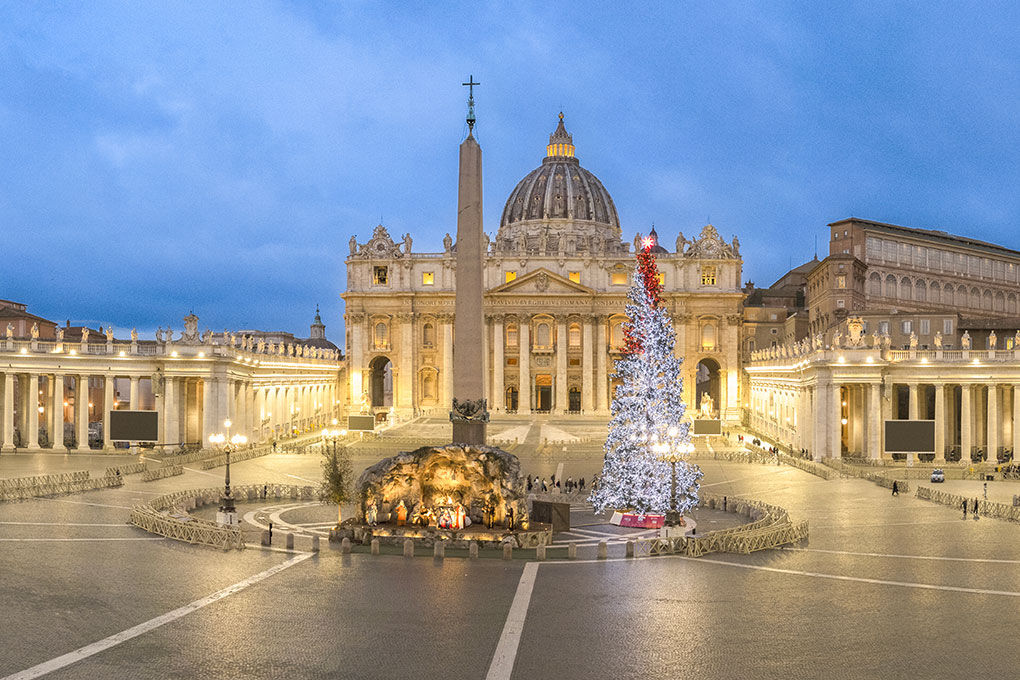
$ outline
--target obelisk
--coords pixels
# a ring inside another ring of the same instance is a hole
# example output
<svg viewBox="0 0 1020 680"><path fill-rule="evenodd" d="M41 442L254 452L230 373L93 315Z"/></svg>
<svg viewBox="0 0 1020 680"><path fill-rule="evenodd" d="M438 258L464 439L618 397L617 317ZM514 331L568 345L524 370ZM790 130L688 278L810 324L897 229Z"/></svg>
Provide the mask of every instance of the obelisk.
<svg viewBox="0 0 1020 680"><path fill-rule="evenodd" d="M468 117L469 134L460 146L457 232L456 247L456 277L453 364L453 399L450 417L453 424L453 443L485 445L488 414L483 385L483 331L483 266L485 254L483 250L482 201L482 168L481 149L473 135L475 120L474 111L473 88L477 84L472 77L464 85L469 86Z"/></svg>

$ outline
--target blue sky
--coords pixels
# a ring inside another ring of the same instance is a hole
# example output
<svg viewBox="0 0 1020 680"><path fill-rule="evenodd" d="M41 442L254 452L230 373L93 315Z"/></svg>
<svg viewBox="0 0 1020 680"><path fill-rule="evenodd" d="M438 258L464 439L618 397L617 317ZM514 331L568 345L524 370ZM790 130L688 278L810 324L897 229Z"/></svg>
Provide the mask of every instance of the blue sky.
<svg viewBox="0 0 1020 680"><path fill-rule="evenodd" d="M202 327L283 329L305 334L318 302L331 338L341 339L344 258L351 233L365 241L380 218L394 237L412 232L415 250L440 250L443 233L455 231L457 146L466 132L464 80L472 73L478 81L478 136L483 147L486 230L495 232L506 195L538 162L561 109L583 165L600 177L616 201L627 240L654 222L665 244L698 231L709 218L725 237L740 236L746 278L764 286L827 245L825 223L852 215L918 227L941 229L1018 248L1020 119L1015 108L1020 85L1020 5L1014 2L770 3L490 3L477 1L435 3L9 3L0 6L0 297L22 301L41 316L151 331L195 311Z"/></svg>

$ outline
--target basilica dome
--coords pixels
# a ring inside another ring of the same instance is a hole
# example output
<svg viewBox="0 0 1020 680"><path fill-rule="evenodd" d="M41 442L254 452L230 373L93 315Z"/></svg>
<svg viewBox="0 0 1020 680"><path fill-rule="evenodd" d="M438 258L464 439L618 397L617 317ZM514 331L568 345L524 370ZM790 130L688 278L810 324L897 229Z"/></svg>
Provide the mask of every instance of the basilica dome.
<svg viewBox="0 0 1020 680"><path fill-rule="evenodd" d="M584 244L605 243L620 243L621 232L618 215L611 196L597 177L580 165L576 157L571 135L565 129L561 112L558 125L554 133L550 135L547 153L540 166L523 178L512 191L504 207L496 240L507 245L533 241L538 239L554 248L563 249L563 244L556 243L561 239L569 239L579 250L587 249Z"/></svg>

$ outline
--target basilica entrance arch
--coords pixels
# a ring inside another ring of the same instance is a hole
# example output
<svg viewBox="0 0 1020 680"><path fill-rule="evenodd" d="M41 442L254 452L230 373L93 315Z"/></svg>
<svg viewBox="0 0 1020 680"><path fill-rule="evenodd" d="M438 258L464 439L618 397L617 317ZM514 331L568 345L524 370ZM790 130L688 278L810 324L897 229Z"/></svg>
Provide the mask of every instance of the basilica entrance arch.
<svg viewBox="0 0 1020 680"><path fill-rule="evenodd" d="M702 401L707 394L711 399L711 409L713 417L717 417L722 408L720 378L720 367L718 362L711 358L705 358L697 363L695 375L695 399L691 407L694 411L698 412L700 417Z"/></svg>
<svg viewBox="0 0 1020 680"><path fill-rule="evenodd" d="M370 394L372 407L388 408L393 406L393 387L392 364L387 356L377 356L370 364L371 375L370 384L371 389Z"/></svg>

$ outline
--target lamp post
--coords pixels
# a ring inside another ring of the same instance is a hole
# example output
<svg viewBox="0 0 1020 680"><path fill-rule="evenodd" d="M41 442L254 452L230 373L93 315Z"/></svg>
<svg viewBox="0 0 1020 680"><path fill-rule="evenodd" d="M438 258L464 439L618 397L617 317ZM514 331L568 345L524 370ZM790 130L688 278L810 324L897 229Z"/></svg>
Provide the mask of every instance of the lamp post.
<svg viewBox="0 0 1020 680"><path fill-rule="evenodd" d="M678 511L677 484L677 474L676 469L677 463L683 461L694 449L693 442L676 442L677 428L670 428L668 441L654 441L651 446L652 450L660 460L671 463L671 473L670 508L666 514L666 524L670 527L678 526L682 518L682 514Z"/></svg>
<svg viewBox="0 0 1020 680"><path fill-rule="evenodd" d="M214 448L223 448L226 460L225 479L225 486L219 511L217 515L217 522L221 524L234 525L238 523L236 510L230 486L230 453L247 443L247 437L240 434L230 435L231 420L227 419L223 424L226 429L226 434L216 433L209 436L209 440Z"/></svg>
<svg viewBox="0 0 1020 680"><path fill-rule="evenodd" d="M321 435L324 447L329 446L330 448L330 452L335 454L338 441L347 435L347 430L326 428L322 430Z"/></svg>

